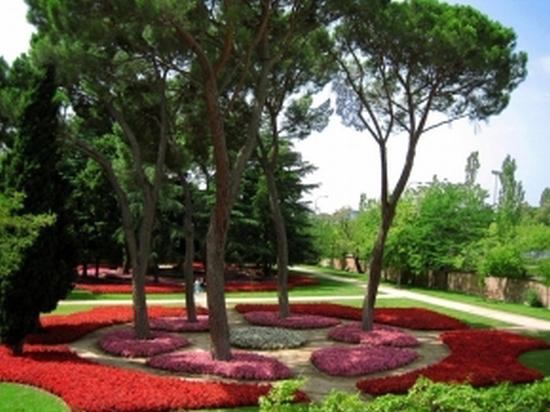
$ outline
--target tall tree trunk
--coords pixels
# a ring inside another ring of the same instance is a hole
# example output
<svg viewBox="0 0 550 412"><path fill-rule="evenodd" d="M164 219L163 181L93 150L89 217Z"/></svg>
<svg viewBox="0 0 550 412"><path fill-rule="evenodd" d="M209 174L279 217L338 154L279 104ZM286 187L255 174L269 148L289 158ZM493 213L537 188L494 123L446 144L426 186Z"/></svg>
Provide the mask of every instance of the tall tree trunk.
<svg viewBox="0 0 550 412"><path fill-rule="evenodd" d="M232 357L230 349L228 320L224 290L224 273L225 269L224 256L224 241L225 236L212 218L209 227L207 235L207 259L208 265L206 270L207 288L207 299L209 314L209 326L211 338L212 352L212 358L218 360L230 361Z"/></svg>
<svg viewBox="0 0 550 412"><path fill-rule="evenodd" d="M184 224L185 246L184 276L185 280L187 317L189 322L197 322L196 308L194 294L194 275L193 271L194 249L194 234L192 220L192 214L193 210L191 194L188 182L186 181L185 176L181 174L180 179L184 190L185 204Z"/></svg>
<svg viewBox="0 0 550 412"><path fill-rule="evenodd" d="M96 257L95 266L95 277L98 278L100 273L100 261L99 257Z"/></svg>
<svg viewBox="0 0 550 412"><path fill-rule="evenodd" d="M285 223L280 204L273 167L264 167L267 179L270 205L276 234L277 252L277 288L279 307L279 314L281 318L285 318L291 315L288 294L288 243Z"/></svg>
<svg viewBox="0 0 550 412"><path fill-rule="evenodd" d="M362 322L361 326L362 330L368 331L373 329L374 314L374 310L377 293L380 282L383 263L384 250L385 246L385 242L394 214L391 210L382 210L382 220L373 250L371 260L369 267L369 277L368 281L367 292L364 299L363 306Z"/></svg>
<svg viewBox="0 0 550 412"><path fill-rule="evenodd" d="M88 267L87 262L85 263L83 263L82 268L83 266L83 270L82 274L84 278L85 277L86 278L88 274L87 271L88 271Z"/></svg>

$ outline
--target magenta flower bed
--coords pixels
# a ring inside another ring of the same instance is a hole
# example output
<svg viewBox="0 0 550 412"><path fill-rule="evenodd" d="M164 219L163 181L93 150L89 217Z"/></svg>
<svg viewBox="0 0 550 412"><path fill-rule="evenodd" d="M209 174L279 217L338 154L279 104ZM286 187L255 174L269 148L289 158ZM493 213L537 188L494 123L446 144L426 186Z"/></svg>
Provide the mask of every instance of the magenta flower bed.
<svg viewBox="0 0 550 412"><path fill-rule="evenodd" d="M160 332L150 331L150 339L144 340L136 339L135 330L124 330L117 330L107 333L100 338L99 343L100 347L106 352L110 354L126 357L148 357L167 352L187 346L189 342L187 339L181 336L164 332Z"/></svg>
<svg viewBox="0 0 550 412"><path fill-rule="evenodd" d="M189 322L186 317L167 317L155 319L150 320L149 324L151 329L158 330L173 332L204 332L209 330L208 316L202 316L198 315L197 318L197 322Z"/></svg>
<svg viewBox="0 0 550 412"><path fill-rule="evenodd" d="M259 312L251 312L244 314L244 317L249 323L264 326L272 326L293 329L310 329L330 327L340 324L340 320L333 318L315 315L311 315L293 314L287 318L281 319L278 312L261 311Z"/></svg>
<svg viewBox="0 0 550 412"><path fill-rule="evenodd" d="M360 322L354 322L348 324L337 326L329 331L328 335L331 339L342 342L367 344L374 346L409 347L419 346L420 342L414 336L402 330L389 326L375 324L372 331L362 331Z"/></svg>
<svg viewBox="0 0 550 412"><path fill-rule="evenodd" d="M220 376L228 378L246 380L273 380L286 379L292 376L291 370L286 366L280 362L272 358L251 353L247 353L235 352L231 361L213 361L210 352L199 350L196 350L156 356L147 361L147 365L155 368L172 371L195 374L206 374Z"/></svg>
<svg viewBox="0 0 550 412"><path fill-rule="evenodd" d="M401 349L379 346L356 346L346 347L337 346L320 349L312 353L310 360L319 370L332 376L344 376L348 377L359 376L394 369L410 363L416 359L418 355L414 350L406 349Z"/></svg>

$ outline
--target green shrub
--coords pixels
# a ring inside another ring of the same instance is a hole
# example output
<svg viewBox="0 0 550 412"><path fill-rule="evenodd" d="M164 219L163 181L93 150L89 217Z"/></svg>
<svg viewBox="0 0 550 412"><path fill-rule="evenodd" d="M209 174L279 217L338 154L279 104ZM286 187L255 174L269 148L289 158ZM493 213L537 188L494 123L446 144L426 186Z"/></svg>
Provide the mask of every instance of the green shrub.
<svg viewBox="0 0 550 412"><path fill-rule="evenodd" d="M525 261L520 250L513 245L507 244L499 244L491 248L480 262L478 269L479 274L486 276L517 278L525 277L527 272Z"/></svg>
<svg viewBox="0 0 550 412"><path fill-rule="evenodd" d="M266 397L260 398L260 412L293 412L299 410L307 412L442 412L550 412L550 378L530 384L522 385L503 384L485 389L475 389L468 385L451 385L439 383L434 383L421 377L407 395L386 395L369 402L362 401L357 394L351 394L333 391L320 405L312 403L307 406L298 407L291 404L295 391L301 387L304 381L288 381L275 385L274 389Z"/></svg>
<svg viewBox="0 0 550 412"><path fill-rule="evenodd" d="M543 304L540 298L538 291L534 289L529 289L525 292L524 299L525 304L531 307L535 307L538 308L543 307Z"/></svg>

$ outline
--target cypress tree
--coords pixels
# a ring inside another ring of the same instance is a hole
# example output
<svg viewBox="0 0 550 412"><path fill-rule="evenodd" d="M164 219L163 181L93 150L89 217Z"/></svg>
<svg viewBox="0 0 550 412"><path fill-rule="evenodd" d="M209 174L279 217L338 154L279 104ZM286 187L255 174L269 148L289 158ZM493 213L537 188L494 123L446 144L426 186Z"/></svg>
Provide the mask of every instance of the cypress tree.
<svg viewBox="0 0 550 412"><path fill-rule="evenodd" d="M69 185L60 172L61 149L57 140L59 104L55 101L56 87L54 66L48 66L36 80L36 85L21 116L15 143L4 170L4 187L9 192L23 192L25 197L21 214L36 214L47 213L55 215L55 223L42 231L32 246L26 249L18 270L2 282L0 293L0 329L2 342L12 348L15 354L22 353L24 337L35 330L39 324L39 314L54 310L59 300L64 298L70 290L75 277L75 246L70 233L71 217L65 203L70 194Z"/></svg>

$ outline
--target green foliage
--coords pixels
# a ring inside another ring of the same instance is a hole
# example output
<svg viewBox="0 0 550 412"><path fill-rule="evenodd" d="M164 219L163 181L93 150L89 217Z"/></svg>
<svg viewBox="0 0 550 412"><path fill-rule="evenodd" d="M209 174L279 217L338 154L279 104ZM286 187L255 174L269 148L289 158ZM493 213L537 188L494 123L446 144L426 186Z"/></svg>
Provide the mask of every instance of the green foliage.
<svg viewBox="0 0 550 412"><path fill-rule="evenodd" d="M424 273L428 270L450 270L461 264L460 259L465 249L482 238L493 217L492 210L485 202L487 193L478 186L470 184L453 184L434 180L431 184L409 191L401 201L397 209L395 220L387 241L385 259L386 265L393 266L417 274Z"/></svg>
<svg viewBox="0 0 550 412"><path fill-rule="evenodd" d="M322 404L310 404L308 411L311 412L364 412L367 404L359 398L359 393L352 395L346 393L333 390L328 396L324 398Z"/></svg>
<svg viewBox="0 0 550 412"><path fill-rule="evenodd" d="M508 154L502 165L502 169L499 175L501 187L499 194L498 209L497 220L501 234L505 235L516 226L519 224L524 198L524 191L521 182L516 181L515 174L517 168L515 160Z"/></svg>
<svg viewBox="0 0 550 412"><path fill-rule="evenodd" d="M304 382L303 380L288 380L275 384L267 396L264 396L259 399L259 412L291 412L295 410L292 401L293 401L295 392L303 386Z"/></svg>
<svg viewBox="0 0 550 412"><path fill-rule="evenodd" d="M55 223L55 216L44 214L40 215L20 214L23 208L23 195L15 194L9 198L0 193L0 339L5 345L15 345L28 331L27 329L35 326L36 318L30 318L26 317L22 307L23 302L27 302L28 298L25 289L27 280L18 271L27 249L32 246L42 229Z"/></svg>
<svg viewBox="0 0 550 412"><path fill-rule="evenodd" d="M55 223L44 228L31 247L26 248L17 273L10 277L11 286L6 284L2 310L4 318L12 319L6 328L14 326L18 320L21 324L14 328L15 340L24 338L24 334L32 331L40 312L48 312L54 309L60 299L64 298L71 288L75 275L75 243L69 230L73 217L65 201L70 195L69 185L60 173L61 151L57 140L59 104L55 100L57 90L54 67L49 66L36 79L27 104L22 114L13 148L9 153L2 171L6 193L23 192L25 196L21 213L36 215L46 213L56 215Z"/></svg>
<svg viewBox="0 0 550 412"><path fill-rule="evenodd" d="M502 244L498 244L488 250L486 254L479 263L478 269L478 273L484 276L519 278L525 277L527 273L525 263L526 263L521 250L514 243L504 243Z"/></svg>
<svg viewBox="0 0 550 412"><path fill-rule="evenodd" d="M380 397L368 402L361 401L358 394L354 395L340 392L333 392L319 404L310 403L306 410L310 412L457 412L491 412L495 411L510 412L547 412L550 407L550 378L530 384L518 385L502 384L489 388L475 389L468 385L434 383L424 378L420 378L406 395L388 395ZM267 397L260 399L260 412L278 412L295 411L288 402L292 399L292 394L298 389L303 382L299 381L288 381L281 384L277 384Z"/></svg>
<svg viewBox="0 0 550 412"><path fill-rule="evenodd" d="M538 308L543 307L543 304L539 295L538 291L535 289L529 289L525 292L524 299L525 303L529 306Z"/></svg>

